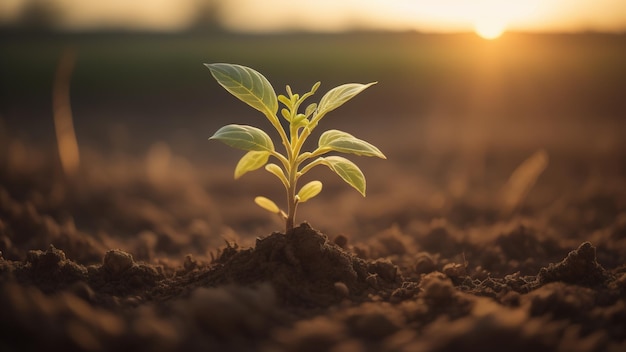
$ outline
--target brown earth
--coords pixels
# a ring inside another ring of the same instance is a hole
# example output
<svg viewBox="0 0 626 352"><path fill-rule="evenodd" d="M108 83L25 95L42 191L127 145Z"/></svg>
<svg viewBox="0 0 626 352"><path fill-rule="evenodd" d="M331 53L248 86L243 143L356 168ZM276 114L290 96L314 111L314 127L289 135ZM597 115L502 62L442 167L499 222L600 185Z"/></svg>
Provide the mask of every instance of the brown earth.
<svg viewBox="0 0 626 352"><path fill-rule="evenodd" d="M0 351L56 349L71 351L250 351L457 351L461 350L560 351L623 351L626 347L626 196L621 169L597 160L583 163L586 177L581 186L571 186L572 172L583 157L576 156L571 163L554 163L535 185L538 175L522 177L522 183L533 189L508 208L499 197L507 192L499 185L470 187L465 196L429 192L443 181L402 170L393 182L384 182L386 171L368 173L374 194L355 203L348 187L328 181L326 195L301 210L310 220L286 234L270 231L281 226L251 204L255 189L264 189L266 180L247 180L248 187L231 180L231 165L196 168L158 144L143 160L86 151L78 175L63 176L53 153L7 137L0 176ZM405 191L410 186L421 185L425 195ZM314 229L316 221L322 224L327 235ZM452 176L455 167L444 167Z"/></svg>

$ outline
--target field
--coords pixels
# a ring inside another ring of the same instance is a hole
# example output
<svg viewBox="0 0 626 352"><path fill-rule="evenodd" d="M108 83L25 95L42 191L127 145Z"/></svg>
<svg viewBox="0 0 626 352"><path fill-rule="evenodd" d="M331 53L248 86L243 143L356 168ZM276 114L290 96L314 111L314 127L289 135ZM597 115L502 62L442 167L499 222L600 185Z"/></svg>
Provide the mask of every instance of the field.
<svg viewBox="0 0 626 352"><path fill-rule="evenodd" d="M126 350L446 351L504 349L515 351L619 351L626 348L626 35L597 34L540 34L510 33L492 42L467 34L378 33L247 35L225 34L32 34L0 32L0 350L37 350L50 346L79 351ZM285 237L283 223L252 203L256 195L284 198L279 182L262 170L233 181L233 171L241 152L206 139L225 123L249 124L267 130L271 127L262 115L233 98L213 80L204 62L232 62L252 67L266 75L280 94L288 83L295 92L306 92L316 80L323 83L314 101L330 88L346 82L379 82L325 118L319 129L342 129L370 142L383 150L388 160L352 157L368 178L366 199L324 168L306 177L325 182L321 195L300 207L297 222L307 222ZM74 172L62 169L53 119L52 94L59 59L70 52L76 59L70 82L71 110L80 159Z"/></svg>

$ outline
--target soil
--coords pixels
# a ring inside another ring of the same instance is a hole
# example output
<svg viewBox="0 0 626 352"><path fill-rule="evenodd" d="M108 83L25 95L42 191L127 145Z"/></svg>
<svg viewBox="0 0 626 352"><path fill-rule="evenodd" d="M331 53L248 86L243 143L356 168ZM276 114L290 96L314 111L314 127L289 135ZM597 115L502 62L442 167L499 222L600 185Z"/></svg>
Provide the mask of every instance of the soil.
<svg viewBox="0 0 626 352"><path fill-rule="evenodd" d="M369 216L381 223L393 218L388 227L371 234L358 234L369 226L348 226L349 231L328 237L305 222L286 234L276 232L253 239L236 233L246 233L245 226L233 231L221 223L230 220L225 210L219 218L206 215L218 209L202 187L201 171L187 171L184 177L177 171L150 179L151 157L146 159L147 174L141 160L106 159L95 153L86 158L81 174L69 179L42 150L12 141L4 158L0 199L0 351L56 349L70 351L250 351L457 351L461 350L560 351L622 351L626 349L626 210L624 187L618 182L606 193L607 182L571 192L572 197L538 208L524 204L511 216L497 215L498 205L486 206L475 198L457 199L440 218L405 220L417 212L407 207L402 215L392 211L374 216L381 203L353 215L362 220ZM249 223L247 232L278 225L239 214L242 223ZM21 153L26 159L12 158L11 153ZM244 208L243 214L257 214Z"/></svg>

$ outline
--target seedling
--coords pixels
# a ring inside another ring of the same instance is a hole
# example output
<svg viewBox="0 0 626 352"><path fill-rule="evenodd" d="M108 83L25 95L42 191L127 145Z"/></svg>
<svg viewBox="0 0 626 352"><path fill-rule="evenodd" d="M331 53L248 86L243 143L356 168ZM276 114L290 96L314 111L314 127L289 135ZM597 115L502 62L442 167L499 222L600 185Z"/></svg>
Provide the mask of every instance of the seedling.
<svg viewBox="0 0 626 352"><path fill-rule="evenodd" d="M297 181L315 166L324 165L328 167L364 196L366 192L366 180L361 170L352 162L341 156L321 156L331 152L339 152L365 156L372 156L386 159L382 152L376 147L343 131L329 130L321 134L317 148L312 151L301 152L303 145L322 118L376 82L365 84L350 83L333 88L324 95L318 104L312 103L305 108L303 113L297 112L304 101L315 93L320 86L320 82L315 83L310 91L302 95L292 93L290 86L286 86L286 95L277 95L269 81L260 73L248 67L223 63L206 64L216 81L234 96L264 114L279 135L286 152L285 155L277 152L269 135L262 130L252 126L233 124L222 127L209 138L218 140L232 147L248 151L237 163L234 174L235 180L248 172L256 170L264 166L266 170L277 177L285 187L287 195L287 213L280 209L275 202L265 197L257 196L254 201L263 208L282 217L286 222L286 233L293 229L295 216L298 205L307 201L319 194L322 189L322 182L317 180L308 182L298 190ZM278 116L279 102L285 106L280 111L281 116L288 122L288 128L284 128ZM276 158L280 164L268 163L270 157Z"/></svg>

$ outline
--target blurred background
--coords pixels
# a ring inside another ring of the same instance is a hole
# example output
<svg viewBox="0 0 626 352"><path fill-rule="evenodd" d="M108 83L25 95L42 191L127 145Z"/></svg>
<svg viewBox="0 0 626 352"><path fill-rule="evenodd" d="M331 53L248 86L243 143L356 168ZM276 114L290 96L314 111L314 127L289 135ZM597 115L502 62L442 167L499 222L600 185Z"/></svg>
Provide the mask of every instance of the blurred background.
<svg viewBox="0 0 626 352"><path fill-rule="evenodd" d="M13 199L32 198L24 174L74 174L92 184L131 178L137 182L120 182L136 192L139 180L156 183L160 190L176 185L198 185L180 202L193 209L190 219L204 218L222 234L224 225L246 234L282 228L251 201L258 194L282 199L281 186L262 171L235 181L231 177L240 152L206 139L226 123L250 124L267 130L271 126L262 116L228 94L213 79L202 63L227 62L250 66L266 76L279 94L287 83L297 92L305 92L319 79L322 93L343 82L380 82L325 118L319 129L339 128L377 145L388 157L388 161L353 158L368 177L368 198L364 199L325 170L312 174L325 180L324 200L302 206L300 219L307 219L320 228L337 232L377 230L394 223L403 226L413 218L457 214L462 219L482 219L489 213L452 212L463 199L493 204L490 211L519 209L528 196L528 204L552 204L564 193L585 186L591 177L600 185L610 178L622 183L626 170L626 2L619 0L434 1L380 0L298 2L283 0L134 0L86 1L72 0L3 0L0 4L0 142L5 185ZM78 196L68 211L79 227L93 229L102 227ZM151 213L143 208L138 217L167 217L162 213ZM95 210L106 215L111 204L102 201ZM175 223L185 216L169 212ZM130 232L141 230L142 224L128 226Z"/></svg>

